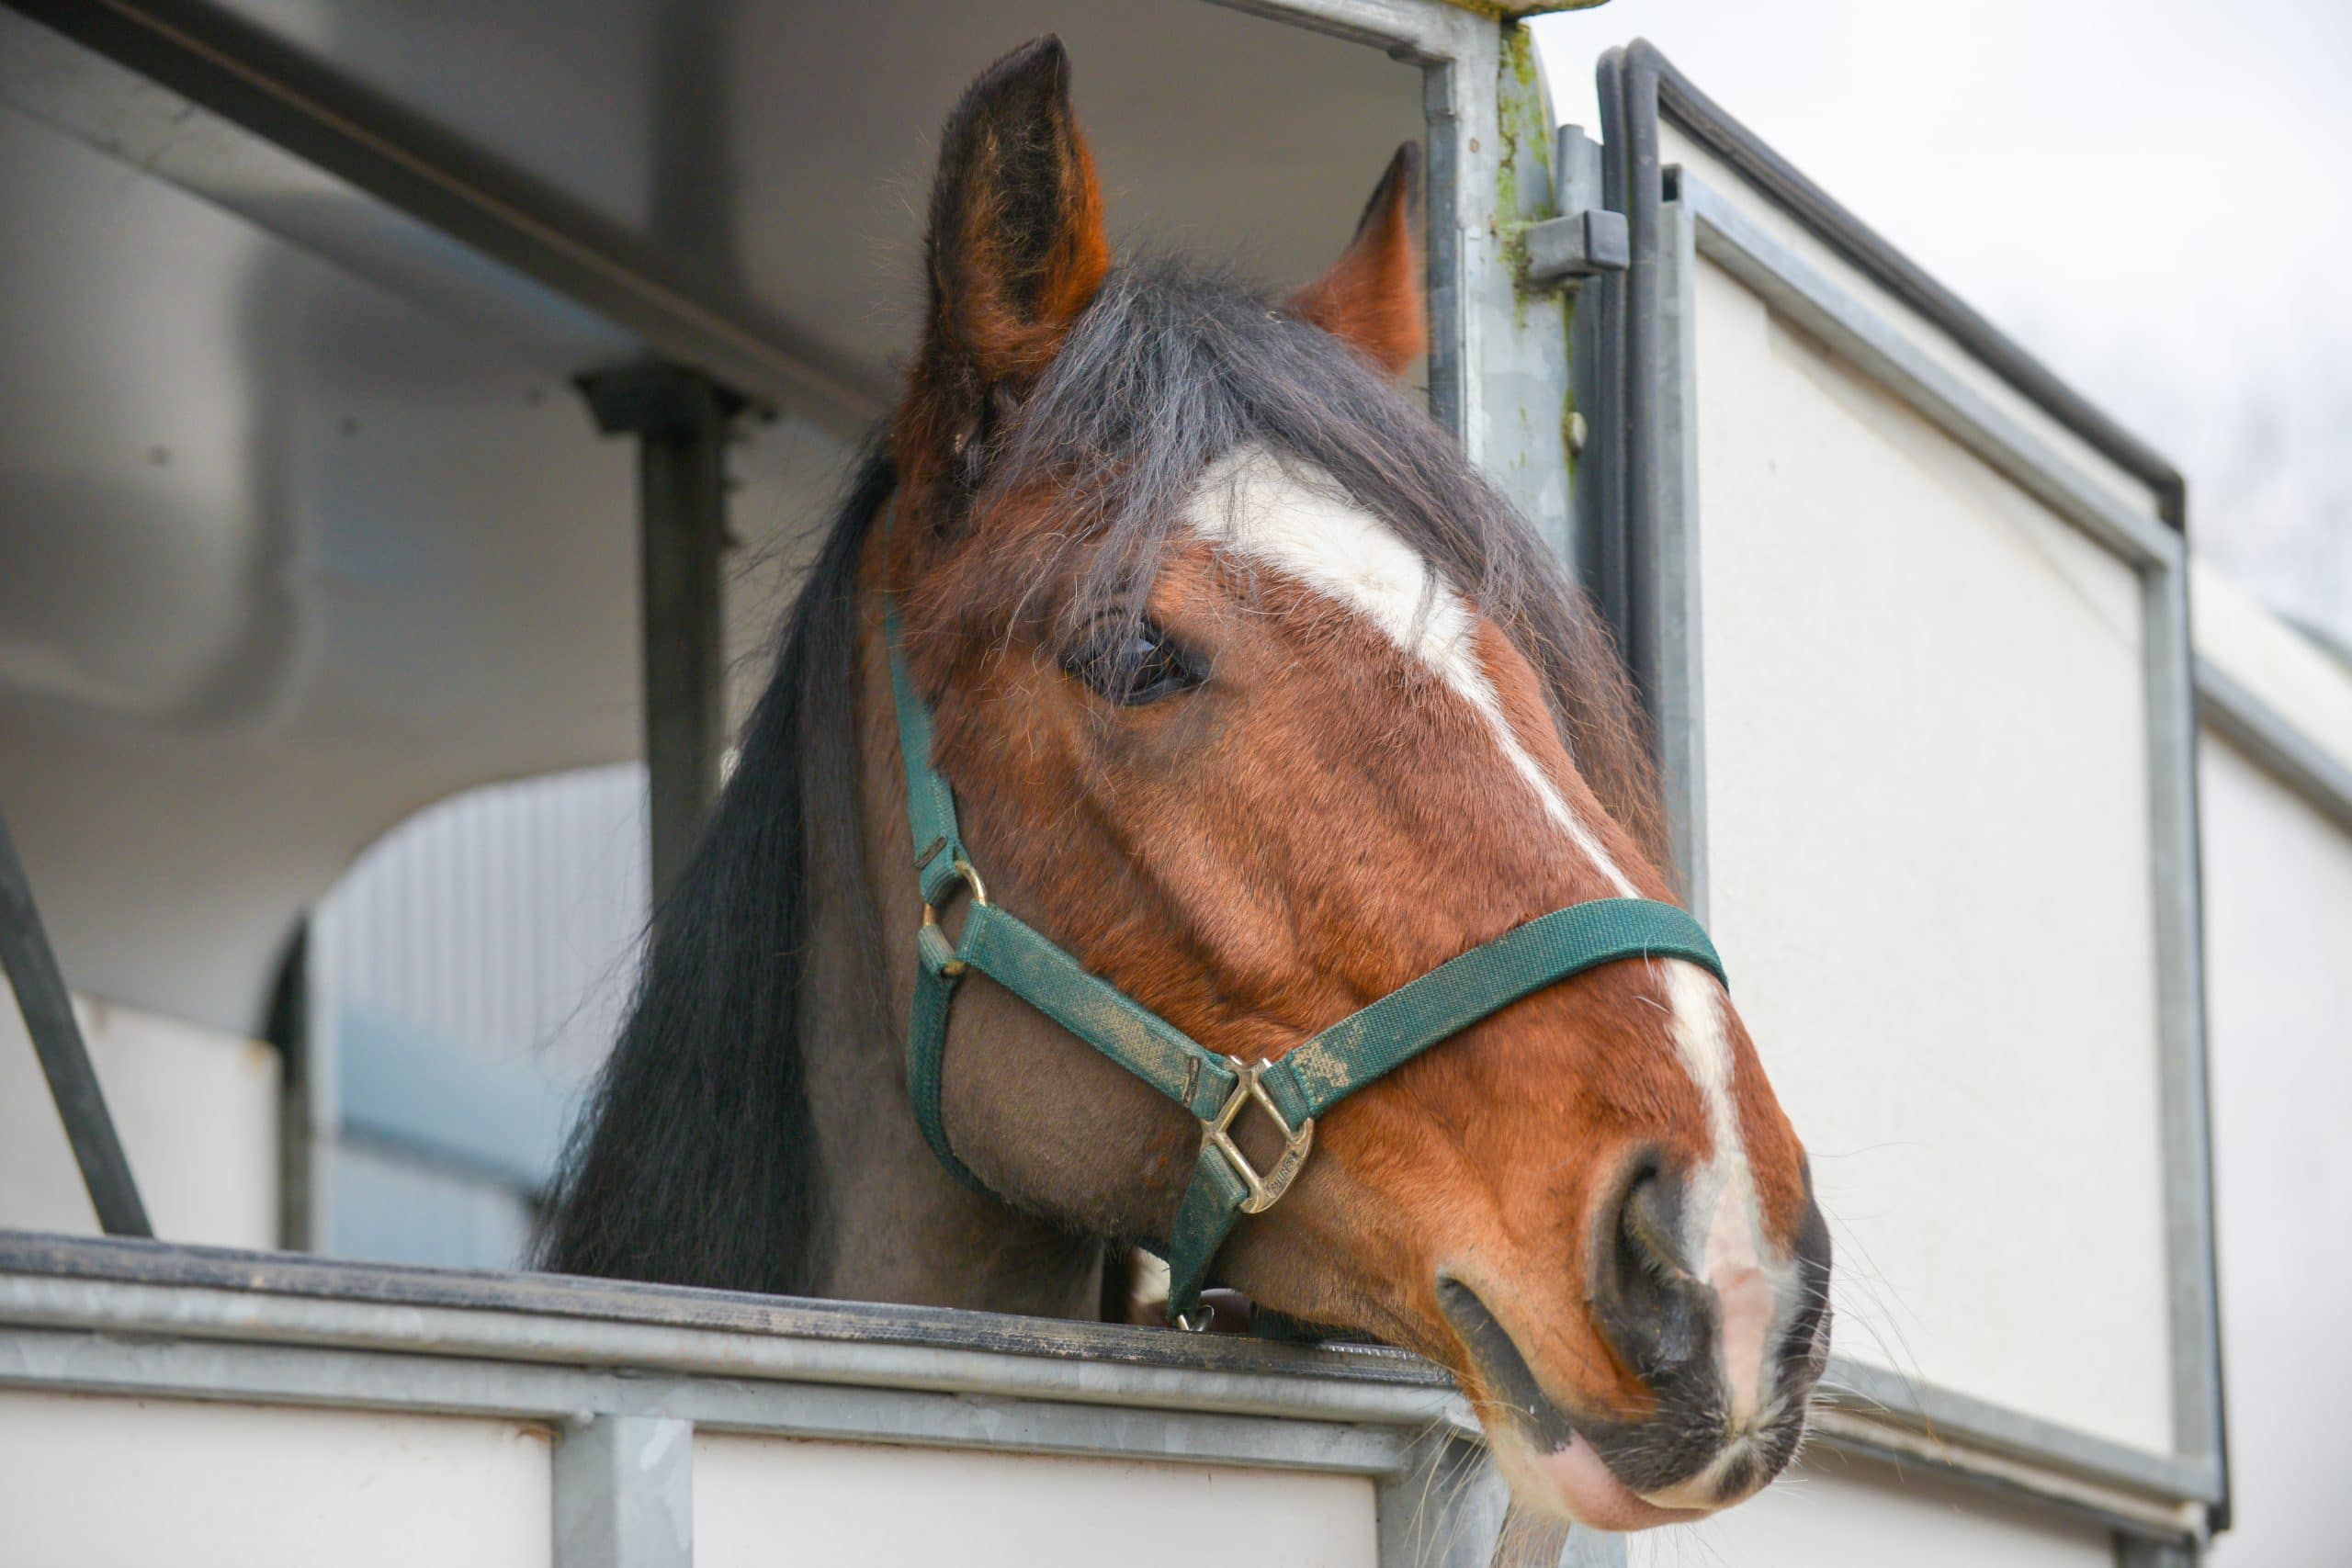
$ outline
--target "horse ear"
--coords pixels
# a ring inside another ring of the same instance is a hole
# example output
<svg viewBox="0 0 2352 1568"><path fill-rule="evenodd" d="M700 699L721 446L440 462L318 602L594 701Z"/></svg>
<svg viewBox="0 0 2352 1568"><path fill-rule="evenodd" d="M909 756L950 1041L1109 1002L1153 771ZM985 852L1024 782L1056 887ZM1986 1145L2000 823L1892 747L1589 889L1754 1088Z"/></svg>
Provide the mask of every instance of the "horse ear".
<svg viewBox="0 0 2352 1568"><path fill-rule="evenodd" d="M1338 261L1320 277L1291 296L1288 310L1333 334L1393 375L1400 374L1428 347L1428 324L1419 216L1421 153L1417 143L1407 142L1398 149L1363 212L1352 242Z"/></svg>
<svg viewBox="0 0 2352 1568"><path fill-rule="evenodd" d="M931 204L928 254L932 311L919 383L928 376L962 419L977 415L983 399L1000 389L1021 396L1053 360L1073 322L1096 294L1110 264L1099 190L1090 152L1078 131L1069 103L1069 62L1059 39L1049 35L1010 52L983 72L946 121Z"/></svg>

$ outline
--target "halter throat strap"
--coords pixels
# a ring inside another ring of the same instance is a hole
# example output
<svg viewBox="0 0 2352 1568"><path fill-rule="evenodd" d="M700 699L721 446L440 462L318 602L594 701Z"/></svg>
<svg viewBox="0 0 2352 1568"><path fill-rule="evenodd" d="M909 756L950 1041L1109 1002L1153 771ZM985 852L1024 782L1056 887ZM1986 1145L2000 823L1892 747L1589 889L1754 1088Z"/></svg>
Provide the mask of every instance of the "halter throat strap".
<svg viewBox="0 0 2352 1568"><path fill-rule="evenodd" d="M1724 967L1702 926L1675 906L1637 898L1598 899L1554 910L1453 959L1316 1034L1271 1064L1247 1064L1207 1049L1084 967L1052 941L991 902L960 835L952 790L933 764L932 714L909 677L895 602L885 607L888 656L915 866L923 908L908 1042L908 1089L919 1126L936 1157L967 1186L989 1190L953 1151L944 1128L940 1087L955 985L967 972L979 971L1175 1103L1201 1123L1202 1145L1163 1249L1170 1268L1170 1320L1187 1328L1206 1326L1198 1301L1212 1262L1240 1215L1269 1209L1290 1186L1310 1153L1317 1120L1355 1090L1511 1003L1571 976L1620 959L1685 959L1724 979ZM1256 1169L1232 1135L1242 1116L1269 1116L1283 1135L1283 1152L1268 1170ZM962 929L952 942L936 915L959 885L971 896Z"/></svg>

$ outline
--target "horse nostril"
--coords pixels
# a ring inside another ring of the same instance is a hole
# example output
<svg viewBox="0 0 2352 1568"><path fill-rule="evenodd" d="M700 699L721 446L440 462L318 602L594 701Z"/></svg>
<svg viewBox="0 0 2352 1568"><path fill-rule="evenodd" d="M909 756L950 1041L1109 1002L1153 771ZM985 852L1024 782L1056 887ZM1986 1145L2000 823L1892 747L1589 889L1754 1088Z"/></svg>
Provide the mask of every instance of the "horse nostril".
<svg viewBox="0 0 2352 1568"><path fill-rule="evenodd" d="M1712 1294L1686 1268L1680 1241L1682 1183L1652 1156L1632 1165L1596 1238L1597 1271L1594 1307L1596 1325L1636 1374L1653 1383L1708 1356L1713 1331Z"/></svg>

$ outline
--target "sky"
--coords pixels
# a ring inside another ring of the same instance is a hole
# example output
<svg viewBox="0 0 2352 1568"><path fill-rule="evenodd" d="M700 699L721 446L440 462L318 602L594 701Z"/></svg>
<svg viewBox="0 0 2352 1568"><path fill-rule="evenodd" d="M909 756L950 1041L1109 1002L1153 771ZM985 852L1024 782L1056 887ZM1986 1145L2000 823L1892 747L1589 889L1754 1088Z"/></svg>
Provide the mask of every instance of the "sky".
<svg viewBox="0 0 2352 1568"><path fill-rule="evenodd" d="M1718 102L1872 226L2180 467L2188 477L2192 538L2199 550L2280 612L2352 645L2352 4L2343 0L1982 0L1933 6L1912 0L1615 0L1596 10L1541 18L1534 27L1561 118L1592 126L1591 61L1607 46L1646 36Z"/></svg>

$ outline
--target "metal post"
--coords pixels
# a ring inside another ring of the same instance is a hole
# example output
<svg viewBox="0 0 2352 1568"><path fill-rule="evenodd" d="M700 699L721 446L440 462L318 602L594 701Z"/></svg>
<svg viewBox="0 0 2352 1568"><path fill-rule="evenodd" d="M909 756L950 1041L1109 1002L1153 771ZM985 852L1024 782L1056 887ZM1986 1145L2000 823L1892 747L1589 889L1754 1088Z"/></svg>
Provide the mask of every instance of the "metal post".
<svg viewBox="0 0 2352 1568"><path fill-rule="evenodd" d="M688 860L707 809L718 796L725 737L725 661L719 562L727 546L725 448L730 423L744 400L695 371L656 363L591 375L580 382L600 428L607 434L634 434L639 446L640 592L646 761L649 768L651 886L657 906Z"/></svg>
<svg viewBox="0 0 2352 1568"><path fill-rule="evenodd" d="M107 1235L150 1237L153 1234L74 1012L66 986L34 904L28 880L4 819L0 817L0 968L5 968L101 1226Z"/></svg>
<svg viewBox="0 0 2352 1568"><path fill-rule="evenodd" d="M556 1568L688 1568L693 1560L693 1426L688 1420L599 1413L563 1435L553 1456L553 1553Z"/></svg>

